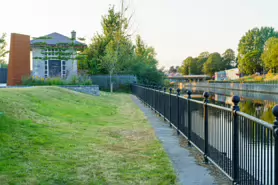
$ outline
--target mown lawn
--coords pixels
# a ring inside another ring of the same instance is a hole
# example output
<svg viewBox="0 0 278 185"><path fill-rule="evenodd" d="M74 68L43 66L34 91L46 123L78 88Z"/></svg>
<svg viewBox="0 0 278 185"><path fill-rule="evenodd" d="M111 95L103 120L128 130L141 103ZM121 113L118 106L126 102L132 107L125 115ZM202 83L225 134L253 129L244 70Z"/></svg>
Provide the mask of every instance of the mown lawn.
<svg viewBox="0 0 278 185"><path fill-rule="evenodd" d="M95 97L70 91L56 87L38 87L26 89L0 89L0 111L5 112L5 116L0 117L0 184L24 184L28 185L45 184L65 185L124 184L176 184L176 177L169 159L159 142L156 138L152 129L143 114L132 101L129 94L113 94L104 93L99 97Z"/></svg>

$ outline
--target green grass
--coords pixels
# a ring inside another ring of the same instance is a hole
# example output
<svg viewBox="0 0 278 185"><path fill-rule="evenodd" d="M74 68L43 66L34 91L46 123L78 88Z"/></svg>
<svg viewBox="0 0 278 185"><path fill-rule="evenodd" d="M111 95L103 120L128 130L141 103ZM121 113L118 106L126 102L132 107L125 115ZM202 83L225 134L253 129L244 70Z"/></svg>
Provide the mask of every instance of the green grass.
<svg viewBox="0 0 278 185"><path fill-rule="evenodd" d="M25 89L0 89L0 111L6 114L0 117L0 185L10 184L43 185L50 184L63 185L126 184L176 184L176 177L170 161L162 146L155 136L153 130L142 113L132 101L129 94L112 94L104 93L99 97L95 97L70 91L56 87L38 87Z"/></svg>

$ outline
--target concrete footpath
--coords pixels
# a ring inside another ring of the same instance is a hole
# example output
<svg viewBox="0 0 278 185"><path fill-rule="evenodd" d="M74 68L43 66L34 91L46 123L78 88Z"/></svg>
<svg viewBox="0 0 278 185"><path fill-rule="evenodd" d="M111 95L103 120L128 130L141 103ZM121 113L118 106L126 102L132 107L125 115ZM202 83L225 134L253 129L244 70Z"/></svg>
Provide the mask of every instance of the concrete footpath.
<svg viewBox="0 0 278 185"><path fill-rule="evenodd" d="M208 169L204 167L197 164L195 159L186 148L181 147L179 138L173 134L173 129L169 128L169 124L166 124L149 108L144 106L142 102L136 97L132 95L133 100L139 107L142 110L154 129L156 134L156 135L163 145L166 151L172 162L178 178L179 183L182 185L213 185L217 184L215 178L210 174Z"/></svg>

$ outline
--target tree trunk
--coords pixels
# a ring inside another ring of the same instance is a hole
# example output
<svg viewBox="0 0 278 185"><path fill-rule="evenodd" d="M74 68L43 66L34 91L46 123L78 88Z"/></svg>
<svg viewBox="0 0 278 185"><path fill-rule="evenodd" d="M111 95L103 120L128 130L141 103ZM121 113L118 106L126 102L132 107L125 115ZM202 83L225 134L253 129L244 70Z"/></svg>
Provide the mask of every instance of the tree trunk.
<svg viewBox="0 0 278 185"><path fill-rule="evenodd" d="M112 73L110 73L110 92L113 93L113 89L112 78Z"/></svg>

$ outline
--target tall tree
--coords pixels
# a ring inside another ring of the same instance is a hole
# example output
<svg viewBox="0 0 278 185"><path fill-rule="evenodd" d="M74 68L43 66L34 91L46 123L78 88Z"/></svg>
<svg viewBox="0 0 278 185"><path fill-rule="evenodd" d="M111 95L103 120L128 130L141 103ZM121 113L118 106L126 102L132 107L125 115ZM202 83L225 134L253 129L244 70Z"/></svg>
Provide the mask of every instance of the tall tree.
<svg viewBox="0 0 278 185"><path fill-rule="evenodd" d="M276 73L278 69L278 38L270 38L266 43L264 51L262 55L262 60L264 64L265 67L269 70L271 70Z"/></svg>
<svg viewBox="0 0 278 185"><path fill-rule="evenodd" d="M231 68L235 67L236 64L235 63L236 61L235 60L236 56L235 58L235 52L231 49L227 49L222 55L222 59L224 64L225 64L227 69L231 69Z"/></svg>
<svg viewBox="0 0 278 185"><path fill-rule="evenodd" d="M170 73L176 73L177 71L174 66L171 66L168 71Z"/></svg>
<svg viewBox="0 0 278 185"><path fill-rule="evenodd" d="M110 41L106 47L105 51L105 55L102 57L101 64L109 73L110 79L110 92L113 92L113 88L112 77L113 74L116 70L118 59L117 60L118 55L117 50L116 52L114 48L115 44L115 43L112 42L114 41Z"/></svg>
<svg viewBox="0 0 278 185"><path fill-rule="evenodd" d="M183 62L182 66L180 68L180 72L184 75L198 74L199 73L198 68L198 66L197 59L190 56L191 57L187 57Z"/></svg>
<svg viewBox="0 0 278 185"><path fill-rule="evenodd" d="M210 75L208 76L213 76L215 72L220 71L224 69L225 69L225 64L223 64L221 56L219 53L213 53L207 58L209 59L205 62L204 66L204 70L205 74Z"/></svg>
<svg viewBox="0 0 278 185"><path fill-rule="evenodd" d="M202 71L204 70L203 67L208 58L210 54L210 53L206 51L207 52L204 52L200 53L198 57L197 58L198 69L199 73L197 74L201 74L205 73Z"/></svg>
<svg viewBox="0 0 278 185"><path fill-rule="evenodd" d="M261 72L263 69L263 64L261 60L261 56L263 52L264 47L267 40L272 37L278 37L278 33L271 27L261 27L260 29L258 28L252 28L254 29L248 31L241 39L238 46L238 59L239 67L240 71L246 74L252 74L256 72Z"/></svg>
<svg viewBox="0 0 278 185"><path fill-rule="evenodd" d="M154 48L149 46L143 42L143 39L138 35L136 38L135 46L132 42L129 34L128 33L128 21L131 19L127 19L124 15L126 8L122 7L122 11L116 13L114 6L109 9L108 14L102 17L102 21L103 33L97 34L93 37L92 43L86 50L83 54L86 54L87 58L84 63L80 63L80 68L87 69L90 74L108 74L112 77L112 73L117 74L131 74L136 75L139 82L144 83L154 83L158 84L162 82L163 77L163 72L159 71L157 67L158 62L156 58L156 53ZM109 67L113 66L113 68Z"/></svg>
<svg viewBox="0 0 278 185"><path fill-rule="evenodd" d="M6 49L7 43L5 39L6 39L6 35L4 32L0 38L0 64L6 64L6 56L8 53L8 51Z"/></svg>

